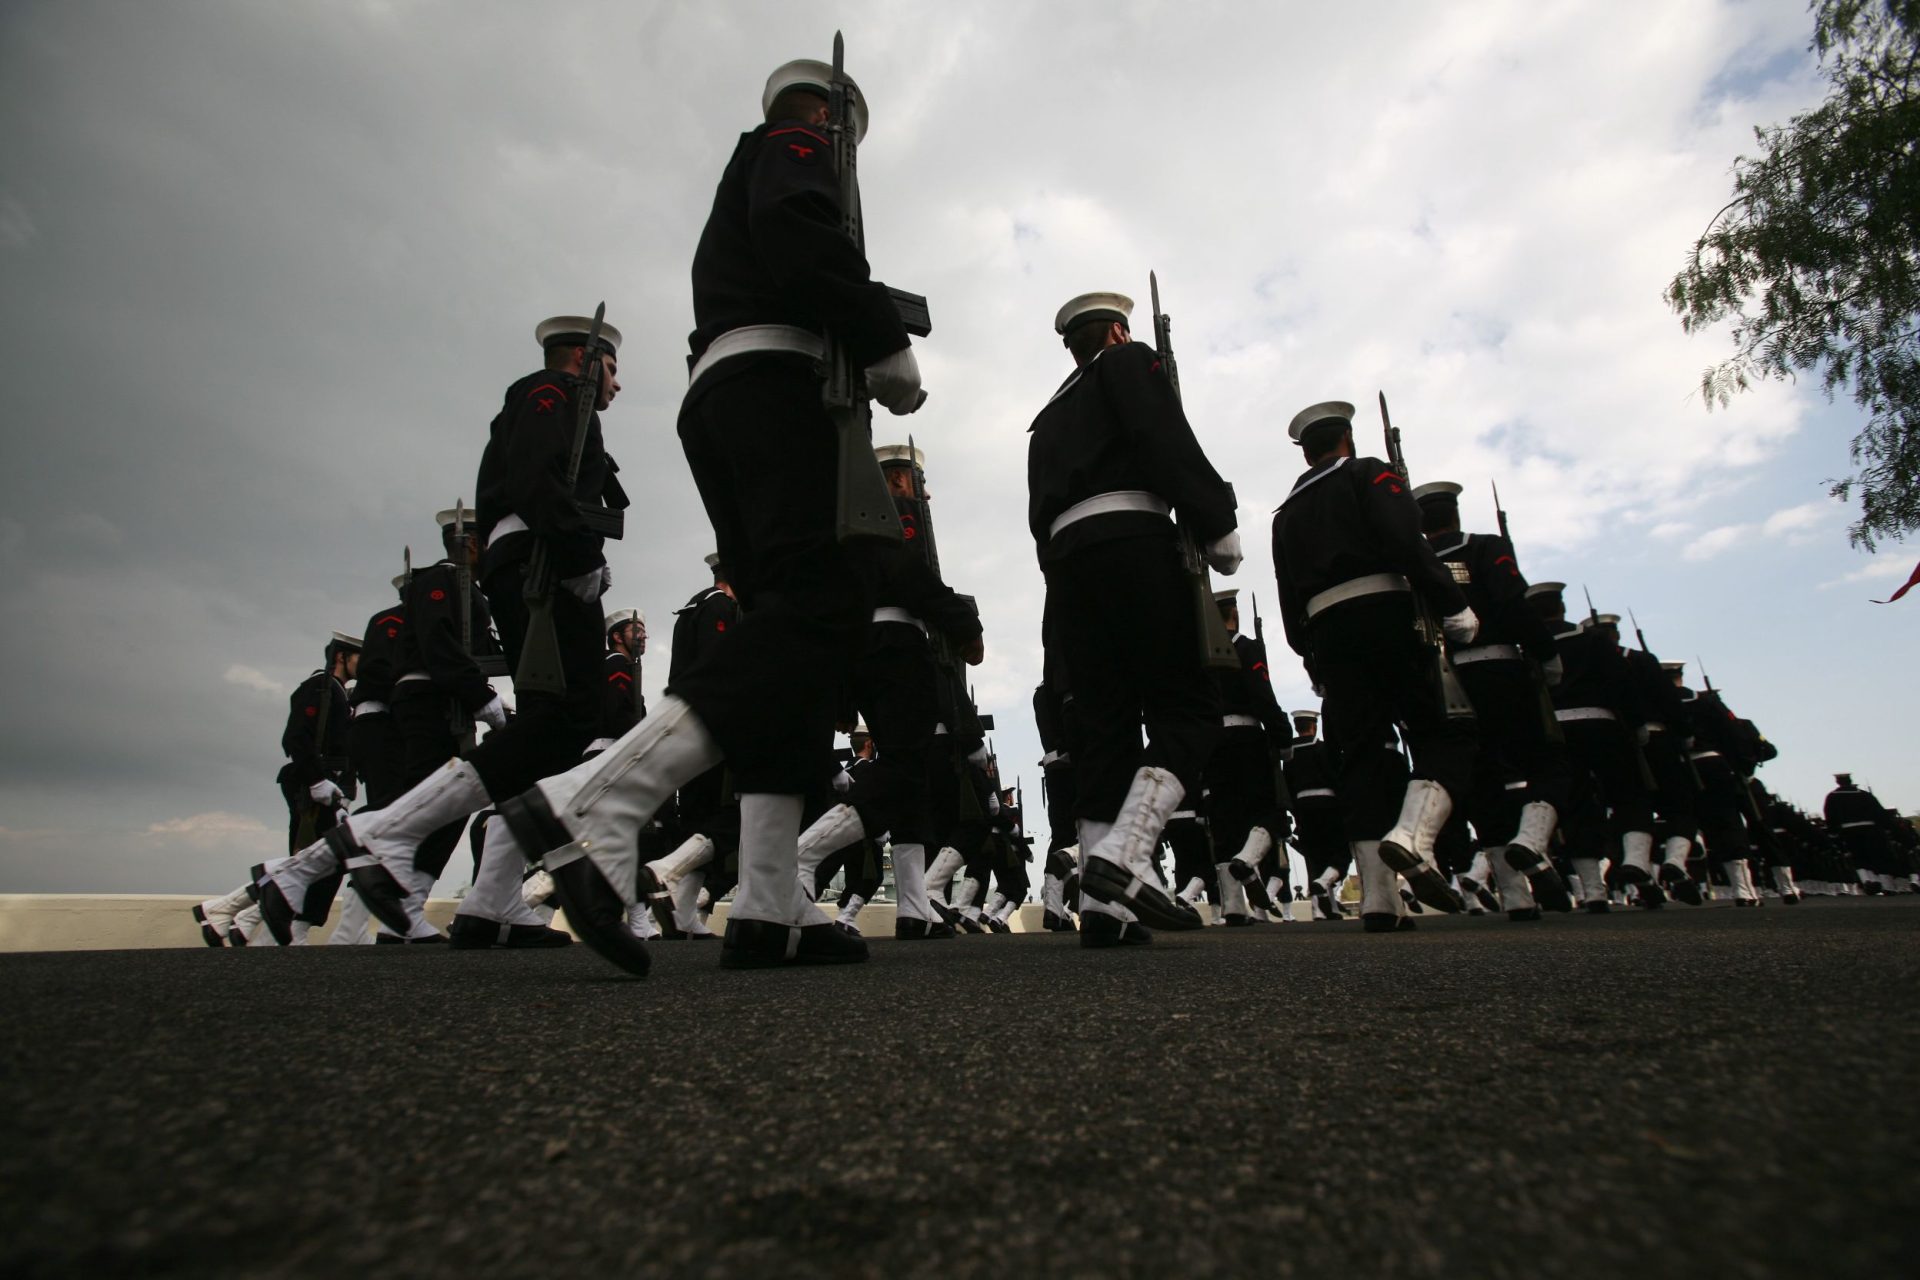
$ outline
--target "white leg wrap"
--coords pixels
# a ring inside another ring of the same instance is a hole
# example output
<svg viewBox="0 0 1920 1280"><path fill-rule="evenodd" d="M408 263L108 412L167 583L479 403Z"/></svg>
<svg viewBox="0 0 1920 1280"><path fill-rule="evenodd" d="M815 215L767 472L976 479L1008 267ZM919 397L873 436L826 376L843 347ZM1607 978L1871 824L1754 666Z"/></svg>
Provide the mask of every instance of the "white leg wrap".
<svg viewBox="0 0 1920 1280"><path fill-rule="evenodd" d="M825 812L801 836L798 843L798 867L802 891L811 898L816 892L815 873L824 860L833 853L864 838L867 834L856 810L850 804L836 804Z"/></svg>
<svg viewBox="0 0 1920 1280"><path fill-rule="evenodd" d="M896 844L891 847L891 859L894 874L897 918L931 922L937 918L930 904L926 884L926 868L924 844Z"/></svg>
<svg viewBox="0 0 1920 1280"><path fill-rule="evenodd" d="M1381 860L1379 853L1379 841L1357 841L1352 846L1362 892L1360 908L1362 915L1386 914L1405 915L1407 907L1399 894L1399 876Z"/></svg>
<svg viewBox="0 0 1920 1280"><path fill-rule="evenodd" d="M1604 902L1608 901L1600 860L1588 857L1576 857L1571 859L1574 871L1581 882L1581 902Z"/></svg>
<svg viewBox="0 0 1920 1280"><path fill-rule="evenodd" d="M1147 884L1159 884L1156 861L1161 832L1184 796L1184 789L1173 772L1157 767L1144 767L1137 771L1113 825L1088 854L1117 864Z"/></svg>
<svg viewBox="0 0 1920 1280"><path fill-rule="evenodd" d="M796 867L802 796L768 793L747 793L740 795L741 823L739 885L734 894L733 911L734 917L799 926L822 923L825 919L810 898L800 891Z"/></svg>

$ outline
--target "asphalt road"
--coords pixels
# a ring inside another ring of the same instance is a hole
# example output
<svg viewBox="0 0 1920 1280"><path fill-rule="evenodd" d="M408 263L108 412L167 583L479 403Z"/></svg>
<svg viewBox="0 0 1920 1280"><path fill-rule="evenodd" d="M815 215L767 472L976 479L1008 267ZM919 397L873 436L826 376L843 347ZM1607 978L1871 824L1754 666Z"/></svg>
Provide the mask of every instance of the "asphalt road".
<svg viewBox="0 0 1920 1280"><path fill-rule="evenodd" d="M866 966L767 973L722 973L710 944L661 945L649 980L621 979L588 952L452 953L433 947L0 955L0 1274L388 1275L1076 1275L1879 1276L1913 1274L1920 1251L1920 899L1554 918L1537 925L1427 917L1419 933L1381 937L1326 923L1164 936L1150 949L1084 953L1069 936L1015 935L916 945L879 942Z"/></svg>

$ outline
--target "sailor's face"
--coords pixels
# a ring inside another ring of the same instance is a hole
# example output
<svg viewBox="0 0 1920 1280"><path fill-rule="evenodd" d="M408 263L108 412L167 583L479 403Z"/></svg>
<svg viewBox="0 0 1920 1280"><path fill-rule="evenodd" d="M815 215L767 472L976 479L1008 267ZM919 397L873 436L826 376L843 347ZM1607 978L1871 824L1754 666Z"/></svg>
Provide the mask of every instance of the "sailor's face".
<svg viewBox="0 0 1920 1280"><path fill-rule="evenodd" d="M597 399L597 409L601 411L607 410L620 390L620 384L617 377L618 358L611 355L603 355L600 362L601 382Z"/></svg>
<svg viewBox="0 0 1920 1280"><path fill-rule="evenodd" d="M644 622L636 621L631 626L630 638L635 656L645 655L647 644L647 634Z"/></svg>

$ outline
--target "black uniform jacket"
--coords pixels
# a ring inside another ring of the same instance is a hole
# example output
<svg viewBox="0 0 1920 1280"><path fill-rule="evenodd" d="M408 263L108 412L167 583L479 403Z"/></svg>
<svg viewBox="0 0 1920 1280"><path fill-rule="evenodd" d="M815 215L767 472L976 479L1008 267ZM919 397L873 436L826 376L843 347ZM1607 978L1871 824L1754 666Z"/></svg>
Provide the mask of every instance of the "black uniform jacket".
<svg viewBox="0 0 1920 1280"><path fill-rule="evenodd" d="M1551 700L1557 709L1600 708L1612 711L1618 719L1631 725L1638 725L1632 679L1622 650L1601 630L1563 621L1554 637L1563 665L1562 681L1551 690Z"/></svg>
<svg viewBox="0 0 1920 1280"><path fill-rule="evenodd" d="M1068 378L1032 423L1028 463L1029 523L1043 568L1078 548L1109 539L1168 530L1168 519L1147 511L1106 514L1078 521L1055 538L1049 531L1053 521L1076 504L1102 493L1145 490L1168 502L1186 529L1205 545L1236 528L1233 488L1218 475L1199 445L1153 347L1133 341L1106 349Z"/></svg>
<svg viewBox="0 0 1920 1280"><path fill-rule="evenodd" d="M1433 535L1429 540L1441 562L1445 563L1482 625L1471 647L1499 644L1518 646L1537 661L1544 662L1555 656L1556 648L1551 630L1525 599L1527 584L1510 543L1498 535L1457 533Z"/></svg>
<svg viewBox="0 0 1920 1280"><path fill-rule="evenodd" d="M863 367L909 346L909 337L884 285L872 280L865 256L844 229L839 188L827 134L801 121L767 123L741 136L723 173L692 264L695 327L689 337L689 368L723 332L750 325L784 324L835 336L845 344L857 367ZM726 362L729 368L752 364L752 356Z"/></svg>
<svg viewBox="0 0 1920 1280"><path fill-rule="evenodd" d="M610 649L605 656L603 689L598 737L619 738L638 723L645 715L644 701L636 691L641 672L639 664L620 651Z"/></svg>
<svg viewBox="0 0 1920 1280"><path fill-rule="evenodd" d="M669 688L705 654L740 616L738 603L716 585L698 592L676 612L671 641L672 648L669 669Z"/></svg>
<svg viewBox="0 0 1920 1280"><path fill-rule="evenodd" d="M1727 758L1741 776L1751 775L1759 764L1778 754L1759 732L1752 722L1736 716L1714 689L1696 693L1687 704L1688 718L1696 750L1715 750Z"/></svg>
<svg viewBox="0 0 1920 1280"><path fill-rule="evenodd" d="M1644 650L1627 650L1625 655L1630 677L1634 712L1641 724L1658 723L1670 732L1685 735L1689 733L1687 711L1679 690L1661 668L1658 657Z"/></svg>
<svg viewBox="0 0 1920 1280"><path fill-rule="evenodd" d="M349 699L343 686L322 669L309 675L293 692L281 746L290 760L278 775L281 780L304 789L328 777L352 793L348 769ZM330 703L324 723L324 740L320 735L323 704Z"/></svg>
<svg viewBox="0 0 1920 1280"><path fill-rule="evenodd" d="M1467 606L1466 597L1421 533L1419 510L1398 472L1378 458L1327 459L1301 476L1276 512L1273 527L1273 557L1283 621L1289 645L1304 658L1309 658L1306 605L1315 595L1355 578L1390 572L1404 577L1441 616L1451 616Z"/></svg>
<svg viewBox="0 0 1920 1280"><path fill-rule="evenodd" d="M902 609L918 618L929 628L940 632L962 647L983 633L976 606L944 583L915 547L903 545L883 548L878 554L876 606ZM876 625L870 642L876 645L891 643L917 643L917 633L898 626Z"/></svg>
<svg viewBox="0 0 1920 1280"><path fill-rule="evenodd" d="M1871 793L1857 786L1837 788L1826 796L1823 808L1826 822L1837 833L1844 823L1871 822L1885 829L1897 821L1886 807Z"/></svg>
<svg viewBox="0 0 1920 1280"><path fill-rule="evenodd" d="M355 709L368 702L390 703L395 679L403 672L403 642L407 623L404 603L397 603L378 612L370 618L364 631L355 684L349 697Z"/></svg>
<svg viewBox="0 0 1920 1280"><path fill-rule="evenodd" d="M603 539L588 529L578 511L578 502L624 508L628 501L616 478L617 466L605 451L598 414L591 413L576 486L568 493L565 482L575 427L575 396L592 393L564 374L541 370L521 378L508 389L482 455L476 487L477 531L486 549L482 573L531 555L535 536L547 540L555 574L564 580L604 566ZM493 537L496 524L514 514L528 525L528 532Z"/></svg>
<svg viewBox="0 0 1920 1280"><path fill-rule="evenodd" d="M1284 775L1288 790L1297 808L1304 792L1312 790L1335 790L1334 765L1331 749L1325 742L1312 738L1300 738L1293 743L1291 755L1284 767ZM1328 805L1336 803L1333 796L1308 797L1305 803Z"/></svg>
<svg viewBox="0 0 1920 1280"><path fill-rule="evenodd" d="M407 612L410 624L403 633L404 653L402 675L425 671L434 690L455 700L469 715L487 704L495 694L461 642L457 569L451 561L442 561L415 572L407 588ZM476 649L492 650L491 619L482 593L476 585L469 591L471 632Z"/></svg>
<svg viewBox="0 0 1920 1280"><path fill-rule="evenodd" d="M1279 706L1272 690L1264 645L1249 635L1237 632L1233 637L1233 644L1240 661L1239 667L1231 670L1218 669L1212 673L1220 696L1222 714L1256 717L1274 749L1283 750L1292 744L1293 735L1290 720Z"/></svg>

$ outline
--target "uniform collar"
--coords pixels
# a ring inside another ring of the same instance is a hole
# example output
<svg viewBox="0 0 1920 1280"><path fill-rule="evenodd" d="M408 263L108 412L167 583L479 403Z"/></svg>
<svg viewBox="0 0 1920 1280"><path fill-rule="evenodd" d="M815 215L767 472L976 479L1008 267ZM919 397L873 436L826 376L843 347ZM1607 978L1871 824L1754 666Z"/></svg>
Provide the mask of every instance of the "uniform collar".
<svg viewBox="0 0 1920 1280"><path fill-rule="evenodd" d="M1297 481L1280 507L1275 509L1277 512L1302 491L1344 466L1351 458L1343 456L1330 462L1319 464L1304 475Z"/></svg>

